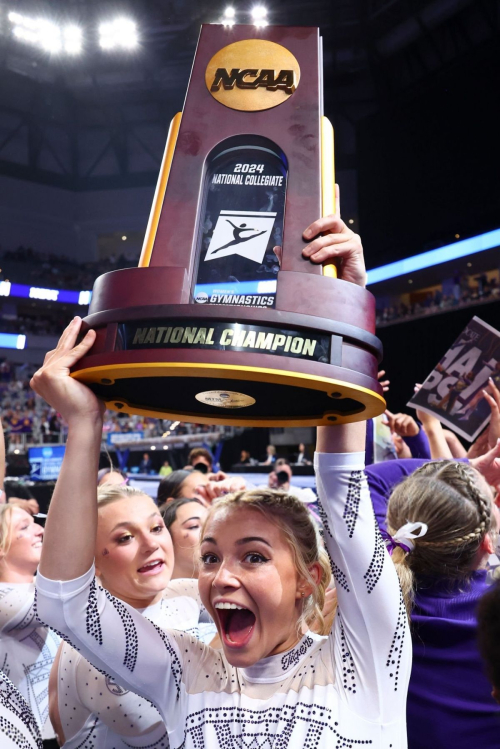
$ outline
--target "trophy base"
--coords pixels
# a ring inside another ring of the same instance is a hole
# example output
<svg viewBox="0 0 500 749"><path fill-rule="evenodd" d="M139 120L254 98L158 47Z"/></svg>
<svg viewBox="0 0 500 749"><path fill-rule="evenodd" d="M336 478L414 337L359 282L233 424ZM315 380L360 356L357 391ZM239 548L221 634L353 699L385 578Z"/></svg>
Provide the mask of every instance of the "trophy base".
<svg viewBox="0 0 500 749"><path fill-rule="evenodd" d="M283 271L277 302L282 309L181 303L180 296L189 292L184 274L174 268L153 267L115 271L96 279L90 314L84 321L83 331L93 327L97 335L92 349L74 368L71 375L88 385L109 408L119 412L208 424L262 426L308 426L338 424L368 419L384 412L385 403L376 373L382 353L380 341L370 332L375 303L366 289L335 279ZM176 297L180 300L169 304L162 303L162 296ZM324 313L323 318L310 314L316 306ZM300 312L287 310L286 306L298 308Z"/></svg>
<svg viewBox="0 0 500 749"><path fill-rule="evenodd" d="M72 375L88 385L98 397L105 401L107 408L124 413L210 424L252 426L309 426L339 424L367 419L382 413L385 407L385 400L375 391L348 381L295 372L256 367L189 362L174 362L151 361L122 364L108 364L79 370Z"/></svg>

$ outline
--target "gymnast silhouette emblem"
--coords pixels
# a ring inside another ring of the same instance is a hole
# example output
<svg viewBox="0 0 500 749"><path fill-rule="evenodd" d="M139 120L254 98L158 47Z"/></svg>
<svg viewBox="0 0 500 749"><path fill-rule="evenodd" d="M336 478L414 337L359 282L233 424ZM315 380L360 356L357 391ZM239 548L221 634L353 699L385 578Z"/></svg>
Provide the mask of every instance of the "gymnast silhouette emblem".
<svg viewBox="0 0 500 749"><path fill-rule="evenodd" d="M267 248L276 216L276 212L225 210L221 210L217 219L204 260L221 260L232 255L238 255L245 259L261 264ZM232 271L228 268L228 274Z"/></svg>
<svg viewBox="0 0 500 749"><path fill-rule="evenodd" d="M266 231L258 231L254 234L246 237L242 237L243 232L256 231L256 229L248 227L243 223L238 226L228 219L226 219L226 222L233 226L233 240L226 244L212 251L211 255L214 256L219 252L229 247L248 241L266 233Z"/></svg>

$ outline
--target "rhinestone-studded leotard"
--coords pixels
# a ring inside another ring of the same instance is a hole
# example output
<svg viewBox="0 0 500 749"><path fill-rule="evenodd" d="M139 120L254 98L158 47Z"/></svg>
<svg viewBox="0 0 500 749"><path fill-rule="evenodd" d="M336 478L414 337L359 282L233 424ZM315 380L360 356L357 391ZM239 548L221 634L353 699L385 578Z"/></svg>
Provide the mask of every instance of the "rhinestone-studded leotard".
<svg viewBox="0 0 500 749"><path fill-rule="evenodd" d="M323 638L308 632L292 651L271 656L244 670L230 666L222 651L213 650L183 632L161 630L129 608L124 616L123 604L97 590L97 606L92 606L92 617L99 620L102 642L95 638L96 622L87 620L94 570L73 581L59 582L39 577L39 618L66 634L90 662L127 687L153 701L167 724L171 749L362 749L403 749L406 745L405 714L406 694L411 664L411 645L396 571L381 542L363 472L363 453L347 454L318 454L315 460L319 498L322 502L325 540L339 583L337 587L339 610L331 635Z"/></svg>

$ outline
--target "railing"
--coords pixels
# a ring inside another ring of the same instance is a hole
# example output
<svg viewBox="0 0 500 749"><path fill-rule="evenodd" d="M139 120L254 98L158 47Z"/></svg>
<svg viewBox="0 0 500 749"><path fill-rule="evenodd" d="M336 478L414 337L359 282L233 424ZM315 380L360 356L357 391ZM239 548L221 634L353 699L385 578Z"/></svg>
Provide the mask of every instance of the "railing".
<svg viewBox="0 0 500 749"><path fill-rule="evenodd" d="M188 446L195 447L204 444L215 445L221 440L230 439L244 431L247 427L222 427L214 426L210 432L198 432L182 434L172 434L168 436L145 436L139 439L131 433L130 440L127 439L128 433L115 432L103 433L102 443L106 450L123 449L135 450L172 448ZM65 444L67 440L67 433L64 429L44 435L41 441L34 441L32 433L15 433L7 431L8 445L8 454L18 454L25 453L30 447L52 446ZM115 444L110 443L108 435L116 435L117 439Z"/></svg>

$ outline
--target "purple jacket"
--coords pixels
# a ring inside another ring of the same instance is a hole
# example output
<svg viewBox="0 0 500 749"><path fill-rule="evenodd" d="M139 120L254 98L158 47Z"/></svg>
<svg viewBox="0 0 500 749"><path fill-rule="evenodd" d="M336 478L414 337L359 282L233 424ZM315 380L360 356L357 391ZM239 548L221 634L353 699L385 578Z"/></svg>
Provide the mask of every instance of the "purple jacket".
<svg viewBox="0 0 500 749"><path fill-rule="evenodd" d="M485 570L477 570L468 585L460 587L445 585L440 581L419 581L412 616L413 664L407 703L408 747L413 749L498 749L500 745L500 707L491 697L491 686L486 677L476 642L476 609L478 601L488 588ZM392 488L427 460L412 459L383 462L366 468L374 509L379 525L385 529L386 504Z"/></svg>

